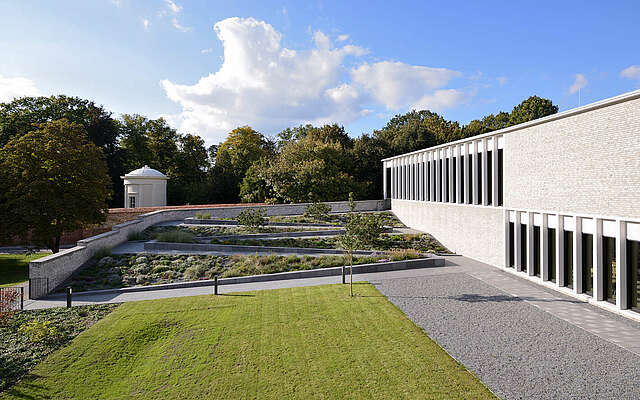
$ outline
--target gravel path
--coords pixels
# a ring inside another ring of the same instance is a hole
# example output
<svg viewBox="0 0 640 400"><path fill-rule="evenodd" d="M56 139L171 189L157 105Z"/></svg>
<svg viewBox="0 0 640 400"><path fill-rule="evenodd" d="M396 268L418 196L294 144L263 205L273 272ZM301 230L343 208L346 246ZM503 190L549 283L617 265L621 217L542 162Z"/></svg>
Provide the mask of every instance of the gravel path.
<svg viewBox="0 0 640 400"><path fill-rule="evenodd" d="M448 352L473 372L495 393L503 399L640 399L640 357L491 286L464 273L451 273L414 278L377 281L376 287Z"/></svg>

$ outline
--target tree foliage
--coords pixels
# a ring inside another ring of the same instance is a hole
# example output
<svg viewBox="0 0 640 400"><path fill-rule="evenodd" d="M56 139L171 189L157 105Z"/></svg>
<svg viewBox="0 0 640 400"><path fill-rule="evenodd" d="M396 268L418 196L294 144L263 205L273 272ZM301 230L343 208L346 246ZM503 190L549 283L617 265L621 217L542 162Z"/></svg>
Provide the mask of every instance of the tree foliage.
<svg viewBox="0 0 640 400"><path fill-rule="evenodd" d="M525 100L513 108L509 118L509 126L515 125L530 121L550 115L554 114L558 112L558 107L554 105L551 100L545 99L534 95Z"/></svg>
<svg viewBox="0 0 640 400"><path fill-rule="evenodd" d="M0 151L0 205L4 222L10 224L12 234L23 235L30 234L32 239L36 244L45 245L55 252L59 251L60 237L64 231L71 231L104 221L107 202L111 194L111 184L102 150L89 140L86 131L80 124L62 119L37 125L38 129L22 135L14 136Z"/></svg>

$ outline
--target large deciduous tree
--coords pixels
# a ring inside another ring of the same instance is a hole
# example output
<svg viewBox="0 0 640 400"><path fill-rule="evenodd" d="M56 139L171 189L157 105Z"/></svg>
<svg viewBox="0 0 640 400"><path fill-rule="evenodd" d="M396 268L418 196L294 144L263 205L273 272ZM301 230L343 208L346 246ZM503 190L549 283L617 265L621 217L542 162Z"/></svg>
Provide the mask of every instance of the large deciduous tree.
<svg viewBox="0 0 640 400"><path fill-rule="evenodd" d="M119 127L117 121L112 117L112 113L92 101L74 97L61 95L46 97L25 97L14 100L8 103L0 103L0 148L13 138L22 135L34 130L35 125L62 119L66 119L82 126L86 132L88 139L101 149L107 162L108 172L113 185L121 186L120 177L123 173L120 150L118 146ZM122 204L122 191L117 191L111 202L113 206Z"/></svg>
<svg viewBox="0 0 640 400"><path fill-rule="evenodd" d="M534 95L523 101L518 105L514 107L510 115L509 122L509 126L511 126L530 121L557 113L558 111L558 107L554 105L551 100L545 99Z"/></svg>
<svg viewBox="0 0 640 400"><path fill-rule="evenodd" d="M34 243L48 246L54 253L59 251L61 234L67 231L71 231L104 221L108 201L111 195L111 185L103 152L100 148L90 141L85 130L80 124L62 119L37 125L38 129L12 138L0 151L0 203L2 219L5 226L9 226L13 235L24 236L29 235Z"/></svg>

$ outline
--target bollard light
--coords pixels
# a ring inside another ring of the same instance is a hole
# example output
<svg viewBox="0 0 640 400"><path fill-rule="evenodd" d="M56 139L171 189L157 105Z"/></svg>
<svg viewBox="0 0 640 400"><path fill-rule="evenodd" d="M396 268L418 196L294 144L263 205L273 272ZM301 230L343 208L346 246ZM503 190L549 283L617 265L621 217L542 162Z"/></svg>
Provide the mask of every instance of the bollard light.
<svg viewBox="0 0 640 400"><path fill-rule="evenodd" d="M67 304L67 308L71 308L72 304L72 289L69 285L66 289L66 296Z"/></svg>
<svg viewBox="0 0 640 400"><path fill-rule="evenodd" d="M214 295L218 295L218 277L217 274L214 278Z"/></svg>

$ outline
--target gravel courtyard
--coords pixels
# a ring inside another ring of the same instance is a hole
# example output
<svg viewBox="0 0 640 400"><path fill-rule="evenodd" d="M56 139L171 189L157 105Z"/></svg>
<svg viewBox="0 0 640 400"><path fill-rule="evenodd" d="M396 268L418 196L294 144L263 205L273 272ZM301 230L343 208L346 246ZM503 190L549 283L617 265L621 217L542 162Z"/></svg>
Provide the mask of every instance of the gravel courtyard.
<svg viewBox="0 0 640 400"><path fill-rule="evenodd" d="M375 283L376 287L455 358L476 374L494 393L505 399L640 399L640 356L635 354L552 315L517 297L512 296L465 273L447 273L422 277L382 280ZM567 302L575 301L567 298Z"/></svg>

